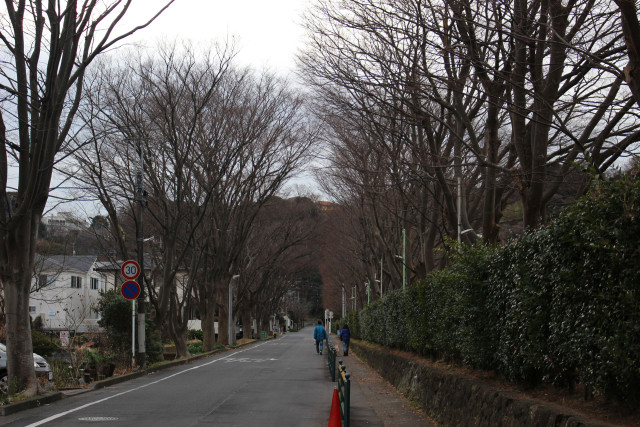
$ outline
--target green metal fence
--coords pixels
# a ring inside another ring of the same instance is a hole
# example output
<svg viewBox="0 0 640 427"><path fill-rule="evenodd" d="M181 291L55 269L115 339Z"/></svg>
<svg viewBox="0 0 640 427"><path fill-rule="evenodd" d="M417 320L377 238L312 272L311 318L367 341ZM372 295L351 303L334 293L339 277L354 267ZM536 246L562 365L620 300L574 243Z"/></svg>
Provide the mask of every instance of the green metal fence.
<svg viewBox="0 0 640 427"><path fill-rule="evenodd" d="M350 374L346 372L346 366L344 365L342 360L340 360L338 370L339 374L338 379L338 394L339 396L341 413L344 427L349 427L350 423Z"/></svg>

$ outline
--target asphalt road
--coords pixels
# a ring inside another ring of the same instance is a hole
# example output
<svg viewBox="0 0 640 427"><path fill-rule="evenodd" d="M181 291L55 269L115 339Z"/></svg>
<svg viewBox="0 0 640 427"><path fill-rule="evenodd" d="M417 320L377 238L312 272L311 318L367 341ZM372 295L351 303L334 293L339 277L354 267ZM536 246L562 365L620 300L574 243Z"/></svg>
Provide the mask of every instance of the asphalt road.
<svg viewBox="0 0 640 427"><path fill-rule="evenodd" d="M0 420L5 426L85 426L89 424L139 426L283 426L327 426L334 385L330 380L325 356L316 356L311 328L305 328L301 332L288 334L275 340L260 342L234 351L222 353L187 365L176 367L103 389L67 398L55 403L9 416Z"/></svg>

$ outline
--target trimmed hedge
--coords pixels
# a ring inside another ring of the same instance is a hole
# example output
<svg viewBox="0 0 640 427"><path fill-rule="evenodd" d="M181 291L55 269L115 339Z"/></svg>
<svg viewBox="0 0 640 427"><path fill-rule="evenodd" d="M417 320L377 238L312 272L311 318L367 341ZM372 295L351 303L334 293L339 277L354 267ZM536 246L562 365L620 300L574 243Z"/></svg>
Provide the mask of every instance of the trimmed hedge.
<svg viewBox="0 0 640 427"><path fill-rule="evenodd" d="M589 392L600 393L630 405L637 405L640 401L640 182L636 173L597 183L589 195L574 204L546 227L499 248L480 248L458 247L453 252L451 265L404 290L395 291L358 312L349 313L342 323L347 322L355 338L462 363L472 367L496 370L512 381L532 386L544 381L572 388L578 382L583 383Z"/></svg>

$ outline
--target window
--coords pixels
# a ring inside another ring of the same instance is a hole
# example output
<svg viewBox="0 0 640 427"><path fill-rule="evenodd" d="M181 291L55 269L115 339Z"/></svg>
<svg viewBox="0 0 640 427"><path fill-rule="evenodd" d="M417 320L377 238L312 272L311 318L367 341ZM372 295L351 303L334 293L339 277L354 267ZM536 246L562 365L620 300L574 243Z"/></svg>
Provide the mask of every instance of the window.
<svg viewBox="0 0 640 427"><path fill-rule="evenodd" d="M99 280L96 278L91 278L90 281L90 289L93 290L98 290L99 286Z"/></svg>
<svg viewBox="0 0 640 427"><path fill-rule="evenodd" d="M54 281L50 282L49 283L49 279L47 275L44 274L38 275L37 282L37 284L39 288L43 288L49 285Z"/></svg>
<svg viewBox="0 0 640 427"><path fill-rule="evenodd" d="M36 311L36 307L34 306L29 306L29 313L35 313Z"/></svg>
<svg viewBox="0 0 640 427"><path fill-rule="evenodd" d="M82 278L77 276L71 276L71 288L81 289L82 287Z"/></svg>

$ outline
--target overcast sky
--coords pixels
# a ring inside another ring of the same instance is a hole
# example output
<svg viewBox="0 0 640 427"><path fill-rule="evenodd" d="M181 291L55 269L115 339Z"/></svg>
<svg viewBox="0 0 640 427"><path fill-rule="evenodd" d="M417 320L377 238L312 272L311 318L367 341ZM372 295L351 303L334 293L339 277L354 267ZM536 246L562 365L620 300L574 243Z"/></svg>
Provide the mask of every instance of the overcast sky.
<svg viewBox="0 0 640 427"><path fill-rule="evenodd" d="M250 65L257 69L267 67L273 71L284 74L292 72L295 67L294 55L301 46L304 32L301 26L303 12L312 0L176 0L155 22L126 40L126 43L143 44L151 48L161 40L191 40L196 44L236 37L239 52L236 58L240 65ZM148 20L165 2L161 0L134 0L127 14L119 26L120 31L127 30ZM96 203L75 203L59 205L56 197L50 197L47 214L64 211L74 211L79 215L93 216L103 209ZM289 183L292 185L302 185L318 191L310 176L302 174Z"/></svg>
<svg viewBox="0 0 640 427"><path fill-rule="evenodd" d="M294 69L294 56L301 43L303 36L301 13L308 7L310 0L176 0L151 26L135 35L134 40L152 46L160 39L187 39L197 42L207 42L213 40L222 40L228 37L237 37L239 50L238 61L243 65L251 65L259 69L265 66L275 71L289 72ZM147 19L164 3L160 0L134 0L125 22L128 26L141 23Z"/></svg>

